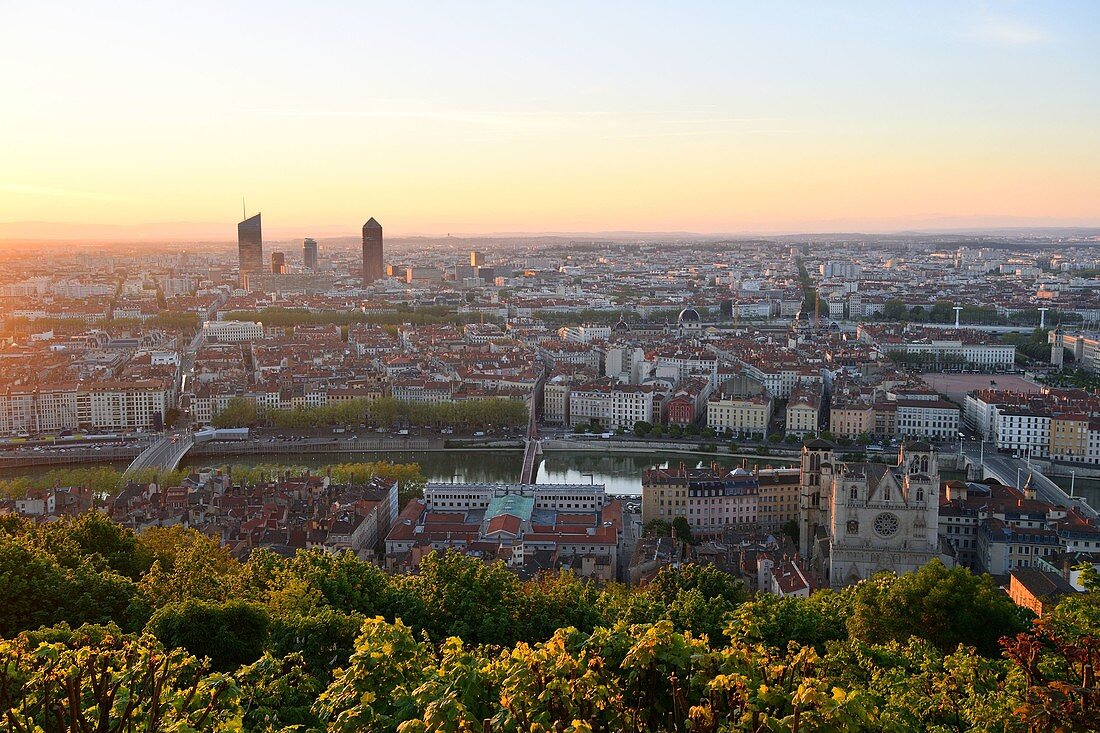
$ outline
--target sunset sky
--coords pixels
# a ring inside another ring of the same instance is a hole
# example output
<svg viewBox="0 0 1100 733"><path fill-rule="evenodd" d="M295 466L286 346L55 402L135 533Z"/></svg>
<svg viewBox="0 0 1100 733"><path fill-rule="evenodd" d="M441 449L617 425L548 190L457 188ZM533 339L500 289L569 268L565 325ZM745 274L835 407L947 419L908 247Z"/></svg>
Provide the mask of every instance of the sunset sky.
<svg viewBox="0 0 1100 733"><path fill-rule="evenodd" d="M381 220L389 234L590 231L796 232L1008 225L1100 225L1100 2L767 3L763 2L186 2L0 2L0 223L31 222L7 229L22 236L56 236L55 223L98 225L194 222L233 239L244 195L250 212L262 211L267 235L302 236L348 229L351 236L369 215Z"/></svg>

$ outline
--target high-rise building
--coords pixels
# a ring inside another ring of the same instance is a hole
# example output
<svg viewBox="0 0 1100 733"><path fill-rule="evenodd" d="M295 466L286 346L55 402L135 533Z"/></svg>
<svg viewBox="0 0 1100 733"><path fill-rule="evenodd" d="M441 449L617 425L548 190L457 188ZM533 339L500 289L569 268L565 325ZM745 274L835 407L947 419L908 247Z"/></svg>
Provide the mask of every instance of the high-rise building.
<svg viewBox="0 0 1100 733"><path fill-rule="evenodd" d="M238 223L239 279L241 287L247 287L249 276L262 274L264 267L262 245L261 216L259 213Z"/></svg>
<svg viewBox="0 0 1100 733"><path fill-rule="evenodd" d="M285 256L283 252L273 252L271 255L271 273L275 275L281 275L286 274Z"/></svg>
<svg viewBox="0 0 1100 733"><path fill-rule="evenodd" d="M470 267L480 267L484 265L484 253L476 251L470 251Z"/></svg>
<svg viewBox="0 0 1100 733"><path fill-rule="evenodd" d="M318 268L318 246L316 240L312 238L305 238L303 245L303 258L304 268L315 272Z"/></svg>
<svg viewBox="0 0 1100 733"><path fill-rule="evenodd" d="M362 231L363 285L368 286L384 276L383 261L383 228L372 216L364 225Z"/></svg>

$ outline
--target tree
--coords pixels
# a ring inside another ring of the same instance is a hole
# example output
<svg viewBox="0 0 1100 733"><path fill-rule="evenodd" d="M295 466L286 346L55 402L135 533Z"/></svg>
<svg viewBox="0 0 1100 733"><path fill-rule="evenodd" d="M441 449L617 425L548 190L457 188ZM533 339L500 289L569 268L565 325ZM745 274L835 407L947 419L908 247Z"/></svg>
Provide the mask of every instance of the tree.
<svg viewBox="0 0 1100 733"><path fill-rule="evenodd" d="M260 411L254 400L241 397L234 397L229 400L225 409L213 416L211 423L216 428L248 427L257 423L261 415Z"/></svg>
<svg viewBox="0 0 1100 733"><path fill-rule="evenodd" d="M5 599L0 605L0 636L10 637L24 630L56 622L56 610L63 598L65 579L64 573L55 562L31 552L14 537L0 534L0 598Z"/></svg>
<svg viewBox="0 0 1100 733"><path fill-rule="evenodd" d="M1023 703L1015 711L1030 731L1076 731L1095 730L1100 714L1100 686L1097 681L1096 670L1100 669L1100 637L1093 635L1067 635L1044 618L1037 622L1033 630L1002 640L1004 655L1023 673L1026 684Z"/></svg>
<svg viewBox="0 0 1100 733"><path fill-rule="evenodd" d="M365 621L348 666L338 671L331 685L317 700L314 711L327 728L335 733L357 733L364 730L395 730L399 724L412 718L416 708L412 693L425 681L435 662L428 644L417 641L411 629L399 620L390 625L381 616Z"/></svg>
<svg viewBox="0 0 1100 733"><path fill-rule="evenodd" d="M277 657L300 654L312 673L320 677L326 676L335 668L345 666L354 650L354 645L364 618L361 614L343 612L321 607L308 613L273 615L266 650Z"/></svg>
<svg viewBox="0 0 1100 733"><path fill-rule="evenodd" d="M266 611L260 606L237 600L221 603L213 603L190 599L160 608L149 621L147 629L168 648L183 648L199 658L208 657L213 668L222 671L230 671L242 665L253 662L262 654L271 622Z"/></svg>
<svg viewBox="0 0 1100 733"><path fill-rule="evenodd" d="M692 531L687 518L682 515L678 515L672 521L671 528L676 537L682 541L688 543L693 543Z"/></svg>
<svg viewBox="0 0 1100 733"><path fill-rule="evenodd" d="M813 647L822 652L827 643L848 638L846 623L851 614L852 597L850 589L838 592L820 591L807 598L793 597L780 598L769 594L758 594L755 598L740 605L732 614L726 630L727 635L736 643L752 645L760 644L775 648L786 648L790 642Z"/></svg>
<svg viewBox="0 0 1100 733"><path fill-rule="evenodd" d="M671 525L663 519L655 518L646 523L643 527L643 536L648 537L666 537L671 536Z"/></svg>
<svg viewBox="0 0 1100 733"><path fill-rule="evenodd" d="M0 719L5 720L5 729L23 733L35 731L189 731L196 733L222 731L240 714L235 683L229 676L208 673L196 659L182 650L166 651L151 637L126 636L116 627L83 626L73 631L63 628L0 642Z"/></svg>
<svg viewBox="0 0 1100 733"><path fill-rule="evenodd" d="M240 570L240 565L221 544L217 538L208 537L192 529L177 526L168 528L151 528L139 536L139 544L147 550L153 559L153 564L140 581L142 593L153 607L193 599L216 601L226 601L230 593L234 575Z"/></svg>
<svg viewBox="0 0 1100 733"><path fill-rule="evenodd" d="M541 572L534 579L523 584L519 605L527 611L520 614L518 638L525 640L544 640L550 638L558 628L573 627L589 632L604 620L599 609L600 589L596 583L578 577L571 571L566 570L559 572Z"/></svg>
<svg viewBox="0 0 1100 733"><path fill-rule="evenodd" d="M646 421L636 421L633 427L633 431L636 437L643 438L647 436L653 429L653 425Z"/></svg>
<svg viewBox="0 0 1100 733"><path fill-rule="evenodd" d="M797 521L792 519L784 523L781 529L782 533L786 535L791 539L793 544L797 547L799 540L799 525Z"/></svg>
<svg viewBox="0 0 1100 733"><path fill-rule="evenodd" d="M263 731L294 730L293 726L300 726L305 729L314 729L318 722L312 711L312 706L325 687L324 679L312 672L301 654L293 653L280 657L266 653L253 664L240 668L234 675L237 685L241 692L244 729L248 731Z"/></svg>
<svg viewBox="0 0 1100 733"><path fill-rule="evenodd" d="M901 575L881 574L855 588L852 614L848 621L848 628L852 637L868 643L883 643L890 640L905 642L911 635L926 639L944 652L951 652L960 644L974 645L981 654L992 656L998 653L1000 638L1023 631L1026 623L1021 609L996 589L989 575L976 575L961 567L947 569L938 561L932 561L915 573Z"/></svg>
<svg viewBox="0 0 1100 733"><path fill-rule="evenodd" d="M690 563L677 568L663 567L646 588L665 606L667 618L671 619L678 630L685 630L697 635L706 635L715 645L722 639L727 614L746 599L747 595L743 584L715 566Z"/></svg>
<svg viewBox="0 0 1100 733"><path fill-rule="evenodd" d="M519 637L519 615L527 613L522 604L522 588L517 576L500 562L488 564L479 559L449 550L443 553L433 552L421 559L418 574L401 577L401 585L417 603L407 610L407 617L436 640L456 635L471 643L512 643Z"/></svg>
<svg viewBox="0 0 1100 733"><path fill-rule="evenodd" d="M904 302L896 299L890 299L884 305L883 316L885 320L900 321L907 320L909 312Z"/></svg>

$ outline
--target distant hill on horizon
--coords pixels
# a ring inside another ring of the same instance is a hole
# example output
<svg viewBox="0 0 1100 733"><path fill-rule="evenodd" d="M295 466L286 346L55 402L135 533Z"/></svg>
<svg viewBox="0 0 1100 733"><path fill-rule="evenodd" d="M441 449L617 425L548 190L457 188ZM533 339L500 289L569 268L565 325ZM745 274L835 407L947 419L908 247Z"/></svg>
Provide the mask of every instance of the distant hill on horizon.
<svg viewBox="0 0 1100 733"><path fill-rule="evenodd" d="M889 228L871 227L863 230L847 229L826 229L795 231L764 231L714 232L613 230L607 231L500 231L480 233L428 234L409 232L388 234L387 240L453 240L458 241L480 239L571 239L620 241L627 240L706 240L767 238L776 240L900 236L905 237L965 236L1014 237L1100 237L1100 225L952 226L945 222L935 222L934 226ZM8 244L59 241L82 242L159 242L236 243L235 223L199 222L160 222L126 225L89 224L23 221L19 222L0 222L0 241ZM307 237L330 240L355 240L359 238L358 226L324 225L313 227L292 227L275 225L264 229L264 239L271 242L290 241Z"/></svg>

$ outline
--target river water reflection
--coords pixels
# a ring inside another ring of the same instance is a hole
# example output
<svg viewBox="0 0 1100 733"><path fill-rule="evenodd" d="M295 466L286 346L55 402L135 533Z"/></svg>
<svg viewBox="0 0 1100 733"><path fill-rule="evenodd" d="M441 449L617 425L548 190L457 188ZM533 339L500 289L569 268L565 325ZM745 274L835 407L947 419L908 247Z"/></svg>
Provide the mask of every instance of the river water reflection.
<svg viewBox="0 0 1100 733"><path fill-rule="evenodd" d="M522 454L517 451L472 451L468 452L398 452L382 454L322 454L271 456L229 456L215 462L210 458L188 458L184 465L195 467L228 464L248 465L265 464L283 464L319 468L327 464L355 461L372 461L415 462L420 464L422 472L429 481L505 483L517 481L522 465ZM704 466L712 462L729 469L741 465L743 460L728 456L718 457L665 454L611 454L595 452L555 452L544 454L536 479L537 483L603 483L609 493L625 495L640 495L642 471L660 465ZM747 459L746 465L792 465L778 458Z"/></svg>

